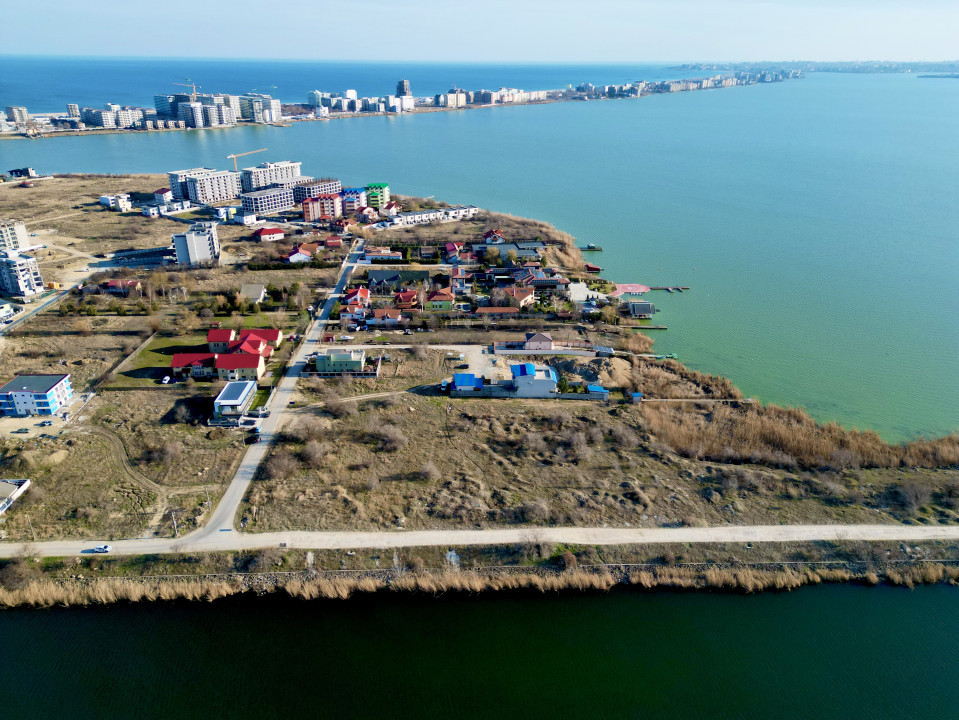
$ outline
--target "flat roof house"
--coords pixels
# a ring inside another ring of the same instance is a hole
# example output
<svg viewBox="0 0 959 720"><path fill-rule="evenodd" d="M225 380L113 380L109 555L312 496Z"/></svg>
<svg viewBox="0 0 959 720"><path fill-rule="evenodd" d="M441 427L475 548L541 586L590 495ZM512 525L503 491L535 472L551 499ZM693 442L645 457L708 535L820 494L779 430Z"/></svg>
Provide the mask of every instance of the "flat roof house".
<svg viewBox="0 0 959 720"><path fill-rule="evenodd" d="M226 419L235 418L243 415L252 403L256 393L257 385L254 381L235 381L228 382L214 400L214 418L219 419Z"/></svg>
<svg viewBox="0 0 959 720"><path fill-rule="evenodd" d="M69 402L73 395L69 374L34 374L30 375L18 375L0 388L0 415L17 416L42 415L54 415Z"/></svg>

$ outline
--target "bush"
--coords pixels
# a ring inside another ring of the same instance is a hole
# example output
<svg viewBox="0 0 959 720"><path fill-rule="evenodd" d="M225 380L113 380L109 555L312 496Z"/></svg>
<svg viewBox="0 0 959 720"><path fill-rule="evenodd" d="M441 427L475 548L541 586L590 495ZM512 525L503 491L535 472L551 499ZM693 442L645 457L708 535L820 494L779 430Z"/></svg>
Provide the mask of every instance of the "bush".
<svg viewBox="0 0 959 720"><path fill-rule="evenodd" d="M439 480L442 476L435 464L431 461L428 461L422 465L419 473L422 479L435 482Z"/></svg>
<svg viewBox="0 0 959 720"><path fill-rule="evenodd" d="M330 445L326 443L322 443L314 439L307 441L301 453L301 456L308 466L314 469L322 467L325 463L326 457L329 453L331 449Z"/></svg>
<svg viewBox="0 0 959 720"><path fill-rule="evenodd" d="M267 462L264 469L267 478L271 480L286 480L295 474L299 469L299 464L292 454L284 450L275 453Z"/></svg>

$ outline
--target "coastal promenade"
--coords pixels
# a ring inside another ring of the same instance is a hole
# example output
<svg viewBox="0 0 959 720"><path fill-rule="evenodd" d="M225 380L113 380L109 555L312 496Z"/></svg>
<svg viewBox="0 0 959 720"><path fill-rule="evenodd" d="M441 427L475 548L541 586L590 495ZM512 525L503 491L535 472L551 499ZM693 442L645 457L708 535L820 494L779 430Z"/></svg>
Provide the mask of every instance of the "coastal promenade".
<svg viewBox="0 0 959 720"><path fill-rule="evenodd" d="M280 532L258 534L237 532L212 523L184 538L131 539L112 542L113 554L127 555L248 550L273 547L312 549L386 549L410 547L450 547L504 545L531 542L562 543L572 545L640 545L678 543L706 544L715 543L748 543L834 541L911 541L959 540L959 526L885 525L800 525L685 527L671 528L524 527L463 530ZM34 556L73 556L93 553L93 547L104 540L71 540L31 543L0 543L0 557L13 557L23 554Z"/></svg>

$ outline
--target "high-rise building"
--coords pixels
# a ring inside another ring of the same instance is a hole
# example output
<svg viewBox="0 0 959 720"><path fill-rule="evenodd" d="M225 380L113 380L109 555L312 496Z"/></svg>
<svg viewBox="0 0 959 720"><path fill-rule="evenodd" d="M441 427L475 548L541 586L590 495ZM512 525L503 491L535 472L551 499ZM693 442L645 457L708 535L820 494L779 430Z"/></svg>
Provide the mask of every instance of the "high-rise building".
<svg viewBox="0 0 959 720"><path fill-rule="evenodd" d="M349 100L357 100L358 96L357 91L353 89L349 89L344 92L344 97Z"/></svg>
<svg viewBox="0 0 959 720"><path fill-rule="evenodd" d="M158 117L165 119L178 117L173 96L171 95L154 95L154 105Z"/></svg>
<svg viewBox="0 0 959 720"><path fill-rule="evenodd" d="M10 295L27 297L39 294L43 291L43 282L36 258L21 254L19 250L11 249L0 251L0 292Z"/></svg>
<svg viewBox="0 0 959 720"><path fill-rule="evenodd" d="M185 103L178 103L178 119L184 122L186 127L197 128L204 128L203 106L200 102L189 102Z"/></svg>
<svg viewBox="0 0 959 720"><path fill-rule="evenodd" d="M266 188L276 183L293 180L300 177L301 162L281 161L279 162L265 162L253 167L245 168L241 171L242 175L241 183L243 192L251 192L262 188Z"/></svg>
<svg viewBox="0 0 959 720"><path fill-rule="evenodd" d="M234 199L240 194L240 174L233 171L213 171L206 173L188 176L185 180L188 199L195 204L209 204Z"/></svg>
<svg viewBox="0 0 959 720"><path fill-rule="evenodd" d="M122 108L118 104L112 103L105 103L104 110L112 112L117 112Z"/></svg>
<svg viewBox="0 0 959 720"><path fill-rule="evenodd" d="M412 96L409 80L402 79L398 81L397 86L396 95L399 97Z"/></svg>
<svg viewBox="0 0 959 720"><path fill-rule="evenodd" d="M220 252L216 226L216 222L200 222L191 226L187 232L175 234L172 237L176 258L176 264L186 266L217 264Z"/></svg>
<svg viewBox="0 0 959 720"><path fill-rule="evenodd" d="M17 124L23 124L29 122L30 116L26 107L20 106L7 106L5 109L8 121Z"/></svg>
<svg viewBox="0 0 959 720"><path fill-rule="evenodd" d="M0 251L25 249L29 244L28 235L25 224L21 221L10 219L0 219Z"/></svg>
<svg viewBox="0 0 959 720"><path fill-rule="evenodd" d="M91 126L109 128L115 128L117 125L117 115L115 112L93 108L83 108L82 113L83 122Z"/></svg>
<svg viewBox="0 0 959 720"><path fill-rule="evenodd" d="M241 194L240 197L244 213L249 213L261 216L295 208L292 190L287 188L270 188Z"/></svg>
<svg viewBox="0 0 959 720"><path fill-rule="evenodd" d="M189 199L189 196L186 182L188 177L217 172L209 168L195 168L192 169L168 172L168 184L174 199Z"/></svg>
<svg viewBox="0 0 959 720"><path fill-rule="evenodd" d="M80 109L78 104L73 103L69 103L67 106L68 117L75 119L80 119Z"/></svg>

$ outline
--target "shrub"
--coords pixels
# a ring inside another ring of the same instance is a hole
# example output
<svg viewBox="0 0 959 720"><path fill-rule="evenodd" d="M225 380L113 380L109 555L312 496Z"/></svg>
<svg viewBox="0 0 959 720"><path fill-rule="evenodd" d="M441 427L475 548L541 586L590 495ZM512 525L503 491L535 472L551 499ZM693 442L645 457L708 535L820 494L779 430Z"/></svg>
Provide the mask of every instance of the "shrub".
<svg viewBox="0 0 959 720"><path fill-rule="evenodd" d="M267 478L271 480L286 480L296 473L299 468L299 464L292 454L284 450L275 453L267 462L264 469Z"/></svg>
<svg viewBox="0 0 959 720"><path fill-rule="evenodd" d="M441 478L441 473L432 461L428 461L422 465L419 473L422 479L435 482Z"/></svg>

